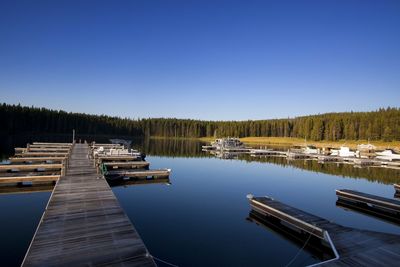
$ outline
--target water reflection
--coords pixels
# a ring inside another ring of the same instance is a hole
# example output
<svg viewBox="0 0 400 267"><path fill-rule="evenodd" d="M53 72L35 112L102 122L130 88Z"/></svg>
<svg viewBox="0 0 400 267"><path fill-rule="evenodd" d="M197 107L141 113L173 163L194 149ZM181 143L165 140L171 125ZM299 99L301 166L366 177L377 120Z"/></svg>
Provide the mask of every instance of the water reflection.
<svg viewBox="0 0 400 267"><path fill-rule="evenodd" d="M294 228L284 224L284 223L275 217L269 216L264 215L253 210L251 210L247 219L268 231L271 231L277 234L281 237L288 241L293 243L304 250L308 252L319 260L322 261L328 260L334 258L335 256L331 248L321 243L322 240L301 231L299 231ZM300 264L298 260L295 265L308 265L304 260Z"/></svg>
<svg viewBox="0 0 400 267"><path fill-rule="evenodd" d="M293 167L314 172L322 173L344 177L361 178L371 181L386 184L393 184L399 181L400 177L400 170L381 167L373 167L373 166L358 168L351 164L335 163L331 162L321 163L315 160L310 159L302 160L290 160L290 161L283 157L265 156L267 157L253 157L249 155L241 155L239 159L249 162L261 162L270 163L286 167Z"/></svg>
<svg viewBox="0 0 400 267"><path fill-rule="evenodd" d="M121 180L123 179L117 180L109 180L108 182L111 187L127 187L132 186L143 185L160 184L171 185L171 183L169 177L159 177L161 178L141 179L137 179Z"/></svg>
<svg viewBox="0 0 400 267"><path fill-rule="evenodd" d="M53 184L36 184L38 185L30 186L0 186L0 195L15 194L31 193L46 192L50 192L53 190L54 186Z"/></svg>
<svg viewBox="0 0 400 267"><path fill-rule="evenodd" d="M206 153L202 152L201 146L206 144L197 140L183 139L137 139L133 140L132 147L149 155L161 156L174 157L188 157L186 158L195 157L210 157L210 155Z"/></svg>
<svg viewBox="0 0 400 267"><path fill-rule="evenodd" d="M375 168L355 168L351 165L330 163L320 164L316 161L308 160L287 161L284 157L252 157L248 155L229 155L228 160L220 160L201 150L202 142L194 140L170 139L132 139L132 146L147 154L152 169L167 167L173 170L171 179L139 180L122 181L111 185L124 210L132 221L152 254L158 257L182 266L284 266L292 256L297 254L302 237L292 239L292 233L281 232L263 219L250 214L246 194L251 193L259 195L271 194L294 206L322 217L331 219L348 226L394 233L399 233L398 227L354 212L348 212L336 207L334 189L354 187L361 191L388 196L394 193L393 187L385 185L396 182L399 176L398 170ZM1 227L10 231L3 231L0 240L0 247L4 253L5 266L18 266L28 246L50 194L47 188L40 188L41 193L28 193L29 189L37 189L33 188L24 188L4 189L7 195L0 195L0 204L3 208ZM27 142L38 141L69 142L70 136L60 136L55 138L34 136L27 138L9 138L1 144L1 152L7 157L14 153L13 147L25 146ZM327 258L327 253L311 246L303 252L292 266L299 266ZM102 142L108 142L109 137L90 138L78 137L84 140ZM247 215L251 221L255 222L264 227L257 227L245 219ZM364 178L362 179L343 179L343 177ZM27 194L8 194L16 192L23 192Z"/></svg>
<svg viewBox="0 0 400 267"><path fill-rule="evenodd" d="M384 210L373 207L364 203L355 203L351 201L347 201L342 199L338 199L336 202L336 206L353 212L357 212L361 214L370 216L387 222L392 223L395 225L400 225L400 220L399 213L393 212L385 212Z"/></svg>
<svg viewBox="0 0 400 267"><path fill-rule="evenodd" d="M260 162L278 165L285 167L292 167L305 170L344 177L359 178L367 179L369 181L377 182L385 184L392 184L398 182L400 178L400 170L381 167L373 167L373 166L358 168L350 164L340 164L331 162L321 163L315 160L294 160L288 161L286 157L274 156L253 156L246 154L237 153L233 152L229 153L221 153L218 151L212 151L212 153L202 151L201 146L206 143L195 140L175 139L152 139L148 140L138 139L133 142L133 146L149 155L173 157L216 157L222 159L233 159L242 160L248 162Z"/></svg>
<svg viewBox="0 0 400 267"><path fill-rule="evenodd" d="M358 178L363 178L375 182L386 184L392 184L398 182L400 178L400 170L381 167L377 167L369 166L370 167L357 168L349 164L341 164L330 162L323 163L313 160L296 160L288 161L286 158L277 156L254 156L234 152L228 153L221 153L218 151L212 151L212 153L204 152L201 147L207 143L194 139L166 139L160 138L152 139L134 138L124 137L131 142L132 147L149 155L169 157L201 158L206 157L216 157L222 159L232 159L243 160L247 162L260 162L274 164L284 167L291 167L316 172L345 177ZM18 135L16 136L7 136L0 140L0 159L5 159L14 154L14 147L24 146L29 142L37 141L60 142L70 142L71 135L42 135L36 136ZM91 136L81 135L77 139L100 142L110 142L109 140L113 138L112 136ZM288 148L286 147L276 147L280 150Z"/></svg>

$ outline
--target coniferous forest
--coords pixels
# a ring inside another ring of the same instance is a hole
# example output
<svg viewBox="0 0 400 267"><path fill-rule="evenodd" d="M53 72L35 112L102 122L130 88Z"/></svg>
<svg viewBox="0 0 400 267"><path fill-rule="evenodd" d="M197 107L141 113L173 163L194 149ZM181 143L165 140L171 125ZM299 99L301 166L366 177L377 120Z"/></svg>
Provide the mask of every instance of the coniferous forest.
<svg viewBox="0 0 400 267"><path fill-rule="evenodd" d="M354 112L330 113L283 119L237 121L210 121L183 119L167 118L132 119L128 118L113 117L104 115L91 115L80 113L71 113L63 111L51 110L45 108L27 107L19 105L11 105L3 103L0 107L0 134L40 133L69 134L75 128L80 134L107 135L119 135L137 137L151 137L149 136L184 138L215 137L233 136L238 137L288 137L305 138L316 141L325 140L333 141L340 140L355 140L364 139L389 141L394 140L400 140L400 108L382 108L378 110L369 112Z"/></svg>

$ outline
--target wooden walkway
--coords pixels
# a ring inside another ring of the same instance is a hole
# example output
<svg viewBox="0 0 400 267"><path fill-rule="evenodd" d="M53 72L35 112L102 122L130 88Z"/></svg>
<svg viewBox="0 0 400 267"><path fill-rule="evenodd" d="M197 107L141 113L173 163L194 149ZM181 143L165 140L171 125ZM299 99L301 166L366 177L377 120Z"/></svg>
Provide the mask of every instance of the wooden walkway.
<svg viewBox="0 0 400 267"><path fill-rule="evenodd" d="M254 211L258 212L266 216L278 219L282 222L307 233L317 237L324 237L325 241L332 240L333 248L337 251L338 259L320 263L321 266L398 266L400 259L400 235L389 234L365 230L361 230L342 226L292 207L268 197L251 197L250 203ZM281 227L286 227L283 223Z"/></svg>
<svg viewBox="0 0 400 267"><path fill-rule="evenodd" d="M143 242L127 216L120 206L115 196L106 181L98 176L92 160L88 159L89 147L85 144L76 144L73 148L66 176L60 178L53 191L45 211L21 266L157 266L148 252Z"/></svg>
<svg viewBox="0 0 400 267"><path fill-rule="evenodd" d="M336 205L345 209L349 209L358 212L381 219L395 224L400 225L400 201L386 198L365 193L352 190L343 189L341 190L335 190L338 198Z"/></svg>
<svg viewBox="0 0 400 267"><path fill-rule="evenodd" d="M344 189L336 190L336 193L339 198L353 202L358 203L367 204L367 205L376 207L386 211L393 212L395 215L400 217L400 201L386 198L365 193L352 190Z"/></svg>

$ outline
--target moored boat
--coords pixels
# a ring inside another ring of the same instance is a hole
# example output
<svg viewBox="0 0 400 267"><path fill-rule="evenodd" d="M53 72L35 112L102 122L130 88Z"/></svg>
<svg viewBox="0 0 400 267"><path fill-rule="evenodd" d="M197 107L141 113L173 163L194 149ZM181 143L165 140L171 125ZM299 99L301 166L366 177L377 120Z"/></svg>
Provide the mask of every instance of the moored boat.
<svg viewBox="0 0 400 267"><path fill-rule="evenodd" d="M391 160L400 160L400 154L395 153L394 151L390 149L386 149L386 150L380 152L376 152L377 158Z"/></svg>
<svg viewBox="0 0 400 267"><path fill-rule="evenodd" d="M348 157L355 157L357 153L353 151L351 151L349 147L343 146L339 148L341 149L332 149L330 154L331 156Z"/></svg>
<svg viewBox="0 0 400 267"><path fill-rule="evenodd" d="M207 149L226 150L231 150L229 151L238 150L243 150L247 149L244 145L239 139L240 138L235 138L227 137L229 138L224 138L216 139L213 143L212 141L211 146L202 146L203 149Z"/></svg>

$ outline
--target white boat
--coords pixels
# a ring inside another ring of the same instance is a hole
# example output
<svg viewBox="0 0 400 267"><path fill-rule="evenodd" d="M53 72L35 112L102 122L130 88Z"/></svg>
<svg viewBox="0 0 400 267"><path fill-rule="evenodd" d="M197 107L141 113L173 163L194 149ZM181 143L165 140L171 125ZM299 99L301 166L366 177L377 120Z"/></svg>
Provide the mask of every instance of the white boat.
<svg viewBox="0 0 400 267"><path fill-rule="evenodd" d="M132 142L131 140L119 139L109 139L112 144L121 144L126 147L128 148L130 147Z"/></svg>
<svg viewBox="0 0 400 267"><path fill-rule="evenodd" d="M331 156L348 157L354 157L356 156L356 152L352 151L351 152L349 147L347 147L343 146L339 148L341 149L332 149L330 154Z"/></svg>
<svg viewBox="0 0 400 267"><path fill-rule="evenodd" d="M307 146L306 147L302 149L302 152L306 154L319 154L320 152L320 151L317 147L309 145Z"/></svg>
<svg viewBox="0 0 400 267"><path fill-rule="evenodd" d="M212 141L211 146L218 150L241 149L245 149L245 147L243 143L238 139L240 138L233 138L227 137L229 138L216 139L213 143Z"/></svg>
<svg viewBox="0 0 400 267"><path fill-rule="evenodd" d="M375 151L376 150L376 146L373 145L369 143L367 144L361 144L357 146L357 149L360 151L364 152L368 152Z"/></svg>
<svg viewBox="0 0 400 267"><path fill-rule="evenodd" d="M400 160L400 154L395 153L394 151L390 149L386 149L386 150L380 152L376 152L377 158L392 160Z"/></svg>

